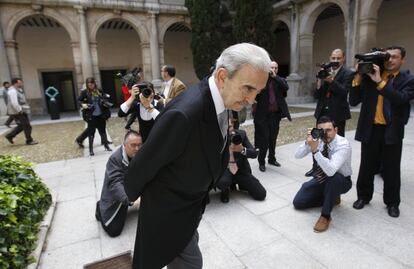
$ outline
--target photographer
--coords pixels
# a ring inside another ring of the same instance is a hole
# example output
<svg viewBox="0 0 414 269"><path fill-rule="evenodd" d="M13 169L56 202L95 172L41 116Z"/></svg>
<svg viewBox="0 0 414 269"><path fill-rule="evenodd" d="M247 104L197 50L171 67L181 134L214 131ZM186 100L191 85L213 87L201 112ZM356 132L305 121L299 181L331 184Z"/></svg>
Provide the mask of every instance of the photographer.
<svg viewBox="0 0 414 269"><path fill-rule="evenodd" d="M338 129L333 121L329 117L323 116L317 121L317 128L312 129L308 129L306 141L297 150L295 154L295 158L301 159L312 152L314 159L317 164L313 174L313 178L303 184L293 200L293 204L296 209L304 209L314 207L322 206L321 215L314 227L314 232L322 232L328 229L331 219L331 212L334 204L340 204L340 195L346 193L352 187L351 176L352 172L351 165L351 145L347 139L337 134Z"/></svg>
<svg viewBox="0 0 414 269"><path fill-rule="evenodd" d="M163 107L163 105L155 100L154 99L155 94L153 84L149 82L145 82L134 85L130 91L131 95L128 100L121 104L118 114L119 117L125 117L131 113L135 113L137 116L139 127L143 142L145 142L148 137L156 118Z"/></svg>
<svg viewBox="0 0 414 269"><path fill-rule="evenodd" d="M220 198L223 203L228 203L229 199L230 187L237 184L240 190L247 191L253 199L263 201L266 196L266 191L257 178L252 175L252 173L248 158L256 158L258 153L251 144L244 130L234 129L234 124L237 120L229 120L229 133L232 134L231 143L229 148L230 154L230 160L227 168L224 173L218 181L216 185L221 191L221 196Z"/></svg>
<svg viewBox="0 0 414 269"><path fill-rule="evenodd" d="M266 169L265 164L265 159L268 150L268 163L273 166L280 167L280 163L276 161L275 150L279 129L280 122L282 118L287 117L291 122L291 118L285 98L286 98L289 87L285 79L277 75L278 71L278 65L275 61L271 61L271 68L266 86L256 97L256 103L253 107L253 111L255 131L255 146L260 150L258 158L259 166L260 171L265 172Z"/></svg>
<svg viewBox="0 0 414 269"><path fill-rule="evenodd" d="M83 119L87 122L87 129L80 134L75 140L77 144L81 147L83 147L83 141L87 135L89 142L89 150L90 156L94 156L93 147L93 142L96 129L97 129L101 137L104 147L106 151L112 151L109 146L109 142L107 138L106 131L106 121L110 118L110 114L111 114L109 109L112 105L107 99L104 93L99 89L97 87L95 79L92 77L86 78L86 89L81 91L80 95L78 99L80 103L82 114Z"/></svg>
<svg viewBox="0 0 414 269"><path fill-rule="evenodd" d="M142 139L139 133L135 131L128 131L125 136L123 145L116 150L110 157L106 165L105 177L104 180L101 195L101 199L97 202L95 214L96 219L101 222L103 228L108 235L112 237L118 236L122 231L127 215L128 207L134 204L129 201L124 188L124 178L131 160L139 150L142 145Z"/></svg>
<svg viewBox="0 0 414 269"><path fill-rule="evenodd" d="M330 63L326 64L331 67L321 69L318 74L317 77L316 89L313 96L317 99L317 104L314 115L317 121L321 116L328 116L335 122L338 129L338 135L345 137L345 132L346 120L351 118L350 110L348 102L348 94L352 84L353 72L344 66L345 58L344 52L340 49L336 49L332 51L330 58ZM313 168L304 175L306 176L312 176L313 170L316 164L314 161Z"/></svg>
<svg viewBox="0 0 414 269"><path fill-rule="evenodd" d="M394 217L399 217L400 191L401 182L400 169L402 146L402 141L404 137L404 125L408 122L410 111L410 100L414 98L414 77L407 71L400 70L405 58L406 52L402 47L394 46L386 49L388 60L384 60L384 53L379 53L373 59L372 72L364 74L356 73L350 93L349 103L353 106L362 103L355 139L361 142L361 160L357 184L357 192L358 198L352 206L356 209L362 209L372 198L374 187L373 183L375 174L379 166L382 165L382 174L384 182L383 200L386 205L389 216ZM384 71L379 67L383 65Z"/></svg>

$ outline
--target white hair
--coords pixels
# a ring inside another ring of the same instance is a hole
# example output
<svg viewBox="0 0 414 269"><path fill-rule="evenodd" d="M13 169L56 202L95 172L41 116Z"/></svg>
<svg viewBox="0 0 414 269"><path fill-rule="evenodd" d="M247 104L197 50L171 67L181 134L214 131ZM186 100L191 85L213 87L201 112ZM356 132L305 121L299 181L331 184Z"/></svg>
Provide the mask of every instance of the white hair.
<svg viewBox="0 0 414 269"><path fill-rule="evenodd" d="M215 69L212 76L216 77L217 71L220 68L225 68L228 72L228 77L232 78L235 73L239 70L245 65L249 65L256 69L261 70L265 72L269 72L271 68L271 60L266 50L256 45L249 43L240 43L231 46L227 48L222 52L220 56L216 61Z"/></svg>

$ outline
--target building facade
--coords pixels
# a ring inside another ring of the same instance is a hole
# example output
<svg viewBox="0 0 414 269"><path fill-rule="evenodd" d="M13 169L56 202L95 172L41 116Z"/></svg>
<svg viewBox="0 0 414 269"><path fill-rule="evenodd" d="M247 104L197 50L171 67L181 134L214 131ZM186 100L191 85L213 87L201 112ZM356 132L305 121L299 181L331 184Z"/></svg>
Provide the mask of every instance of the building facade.
<svg viewBox="0 0 414 269"><path fill-rule="evenodd" d="M94 76L103 90L110 94L113 102L119 105L121 101L120 81L115 74L136 67L142 67L144 80L153 81L156 86L160 85L160 67L164 64L174 64L177 69L177 76L187 84L192 84L198 81L193 69L192 56L190 47L191 35L189 16L183 0L16 0L12 1L0 0L0 81L10 81L11 77L20 77L24 80L26 96L31 105L33 114L48 114L48 99L44 92L51 85L59 90L58 102L62 111L74 111L78 109L76 99L86 77ZM288 102L297 103L312 101L312 92L318 63L329 61L329 53L336 48L343 48L346 52L347 66L355 65L354 54L368 51L373 47L385 47L389 45L401 45L407 48L406 68L414 69L414 58L411 54L414 50L414 40L410 26L413 22L414 3L410 0L283 0L274 2L274 22L272 26L277 48L271 54L279 63L282 75L286 76L291 88L288 95ZM4 114L4 104L0 99L0 116Z"/></svg>

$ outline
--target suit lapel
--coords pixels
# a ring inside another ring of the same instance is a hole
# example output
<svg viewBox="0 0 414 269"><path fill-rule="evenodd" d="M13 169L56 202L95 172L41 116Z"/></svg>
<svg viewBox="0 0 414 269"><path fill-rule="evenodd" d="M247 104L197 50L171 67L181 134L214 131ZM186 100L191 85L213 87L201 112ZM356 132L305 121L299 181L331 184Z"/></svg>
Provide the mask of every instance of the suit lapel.
<svg viewBox="0 0 414 269"><path fill-rule="evenodd" d="M175 79L174 77L170 86L169 93L167 98L172 98L173 94L173 93L175 89L174 86L175 88Z"/></svg>

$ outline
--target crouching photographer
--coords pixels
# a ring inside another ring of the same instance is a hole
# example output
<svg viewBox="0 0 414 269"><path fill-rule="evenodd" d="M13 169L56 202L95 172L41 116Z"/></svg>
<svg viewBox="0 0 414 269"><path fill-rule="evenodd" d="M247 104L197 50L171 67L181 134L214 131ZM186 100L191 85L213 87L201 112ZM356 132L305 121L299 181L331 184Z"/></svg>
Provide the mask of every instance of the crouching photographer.
<svg viewBox="0 0 414 269"><path fill-rule="evenodd" d="M308 129L306 141L297 150L295 154L295 158L299 159L304 157L311 152L317 164L313 172L312 179L304 183L296 195L293 201L294 207L298 210L322 206L321 215L313 228L315 232L322 232L328 229L331 219L331 212L334 205L340 203L340 195L349 191L352 186L351 177L352 172L351 165L351 145L347 139L337 134L338 129L333 121L329 117L323 116L317 121L317 128Z"/></svg>
<svg viewBox="0 0 414 269"><path fill-rule="evenodd" d="M153 126L156 118L160 112L163 107L163 105L153 98L158 98L154 91L153 84L149 82L143 82L133 86L130 91L131 95L128 100L121 104L118 114L119 117L127 117L131 113L135 113L137 116L140 132L144 143L146 141Z"/></svg>
<svg viewBox="0 0 414 269"><path fill-rule="evenodd" d="M349 101L350 105L355 106L361 103L361 109L355 136L356 140L361 142L361 159L357 185L357 192L358 198L352 206L356 209L361 209L372 199L374 187L374 175L378 172L378 167L382 166L382 175L384 182L383 200L387 207L389 216L394 217L399 217L400 191L401 183L400 168L402 148L402 141L404 137L404 128L408 121L410 112L410 100L414 98L414 77L406 71L400 69L405 60L406 50L402 47L394 46L383 50L375 50L366 54L358 54L354 56L360 61L357 65L357 72L352 83Z"/></svg>
<svg viewBox="0 0 414 269"><path fill-rule="evenodd" d="M133 130L126 132L123 145L116 150L110 157L106 165L105 175L101 195L101 199L97 202L96 207L95 216L98 221L100 221L104 230L109 236L114 237L120 235L123 229L127 215L128 207L133 205L133 202L129 201L124 188L124 178L128 169L129 163L139 150L142 145L142 139L140 134Z"/></svg>
<svg viewBox="0 0 414 269"><path fill-rule="evenodd" d="M221 200L224 204L229 202L230 186L236 186L240 190L247 191L252 198L256 200L264 200L266 196L266 191L257 178L252 175L252 173L248 158L257 158L258 152L252 145L249 140L245 131L243 130L234 129L234 121L233 119L229 121L229 131L231 134L231 143L229 148L230 154L230 158L228 166L221 178L218 181L216 185L221 191Z"/></svg>

